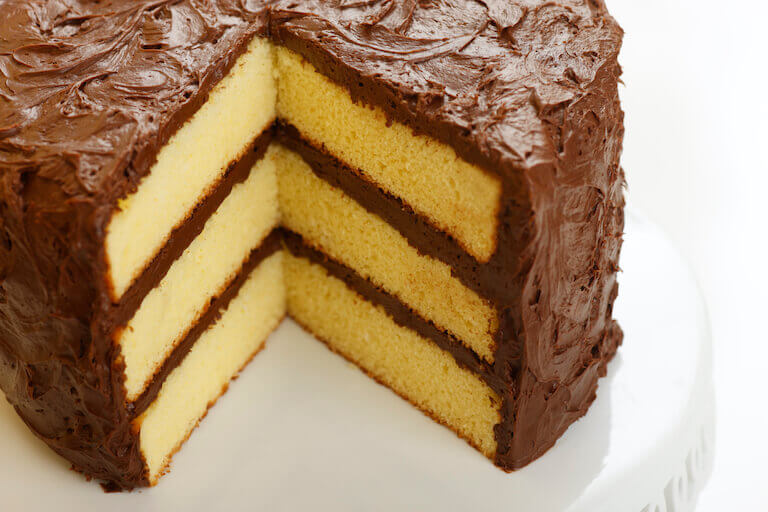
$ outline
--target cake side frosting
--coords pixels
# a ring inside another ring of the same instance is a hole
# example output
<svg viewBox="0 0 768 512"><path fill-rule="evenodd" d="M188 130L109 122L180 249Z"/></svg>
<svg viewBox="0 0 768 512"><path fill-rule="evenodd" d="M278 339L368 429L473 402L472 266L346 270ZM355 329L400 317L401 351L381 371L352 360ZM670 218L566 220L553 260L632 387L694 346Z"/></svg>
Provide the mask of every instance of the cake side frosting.
<svg viewBox="0 0 768 512"><path fill-rule="evenodd" d="M113 327L105 280L104 233L117 200L135 189L165 142L205 102L207 93L226 73L254 34L266 32L263 2L252 3L247 10L240 2L202 3L158 1L88 3L38 0L5 2L0 8L4 22L0 28L0 216L2 220L0 336L0 386L23 420L44 441L88 475L124 488L146 484L145 466L124 403L123 372L109 334Z"/></svg>
<svg viewBox="0 0 768 512"><path fill-rule="evenodd" d="M542 114L558 153L558 163L533 169L530 181L535 235L525 257L531 263L522 288L520 325L523 331L519 386L515 389L517 409L510 424L513 433L510 452L497 454L509 468L520 468L549 449L572 422L584 415L594 399L599 378L605 376L607 363L612 359L623 338L623 333L613 317L613 305L618 293L617 275L624 225L624 173L619 164L624 130L617 85L621 71L614 57L600 69L595 78L595 87L571 102L543 110Z"/></svg>

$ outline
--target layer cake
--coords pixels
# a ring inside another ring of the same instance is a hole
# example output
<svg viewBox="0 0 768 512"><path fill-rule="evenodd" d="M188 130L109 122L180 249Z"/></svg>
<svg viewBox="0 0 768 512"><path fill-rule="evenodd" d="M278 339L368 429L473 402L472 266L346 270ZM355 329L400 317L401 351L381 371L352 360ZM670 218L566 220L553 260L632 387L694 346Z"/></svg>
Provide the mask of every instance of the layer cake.
<svg viewBox="0 0 768 512"><path fill-rule="evenodd" d="M517 469L544 453L593 402L597 383L623 337L612 315L623 223L623 174L619 165L623 128L617 90L621 31L601 1L381 0L348 3L340 0L107 2L19 0L1 4L0 56L0 387L31 430L80 470L118 490L155 484L197 423L286 315L371 376L459 435L505 471Z"/></svg>

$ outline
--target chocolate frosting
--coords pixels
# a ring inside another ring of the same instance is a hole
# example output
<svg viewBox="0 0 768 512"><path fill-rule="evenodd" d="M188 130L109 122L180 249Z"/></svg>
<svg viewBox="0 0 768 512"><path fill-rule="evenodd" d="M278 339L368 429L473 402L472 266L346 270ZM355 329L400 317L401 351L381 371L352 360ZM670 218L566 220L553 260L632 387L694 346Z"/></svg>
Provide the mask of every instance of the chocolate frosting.
<svg viewBox="0 0 768 512"><path fill-rule="evenodd" d="M0 211L0 388L33 431L79 470L124 489L148 483L125 400L121 359L110 339L114 326L106 281L105 229L118 199L135 190L164 143L203 102L255 34L265 35L305 56L320 71L349 90L353 99L382 109L389 118L451 145L461 157L502 178L504 188L496 252L488 263L492 285L476 284L497 306L501 319L493 371L503 390L503 422L497 428L497 464L506 469L518 468L544 452L593 400L598 379L622 338L612 317L623 222L623 174L619 166L623 128L617 90L622 32L600 0L393 0L161 1L11 0L0 5Z"/></svg>

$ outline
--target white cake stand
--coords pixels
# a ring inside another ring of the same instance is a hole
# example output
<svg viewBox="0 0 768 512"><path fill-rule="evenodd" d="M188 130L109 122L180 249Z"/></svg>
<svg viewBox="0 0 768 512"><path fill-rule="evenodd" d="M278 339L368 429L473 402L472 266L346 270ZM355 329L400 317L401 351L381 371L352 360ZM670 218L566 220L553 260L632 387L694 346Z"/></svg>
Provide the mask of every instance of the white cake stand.
<svg viewBox="0 0 768 512"><path fill-rule="evenodd" d="M456 437L334 355L287 321L219 403L175 459L172 472L154 489L122 494L104 494L98 485L84 481L30 433L3 400L0 406L0 496L3 510L74 509L122 511L345 510L533 511L538 512L681 512L694 510L696 497L709 472L713 451L713 408L710 346L706 315L695 284L685 264L654 227L635 215L629 215L622 261L621 289L615 312L625 332L625 341L587 416L573 425L546 455L518 472L506 475Z"/></svg>

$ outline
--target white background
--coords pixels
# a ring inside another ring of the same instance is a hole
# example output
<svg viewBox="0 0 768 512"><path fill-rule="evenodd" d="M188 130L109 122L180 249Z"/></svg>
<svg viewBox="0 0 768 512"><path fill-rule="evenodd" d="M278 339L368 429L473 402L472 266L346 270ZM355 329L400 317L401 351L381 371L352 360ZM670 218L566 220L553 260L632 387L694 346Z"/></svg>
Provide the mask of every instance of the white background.
<svg viewBox="0 0 768 512"><path fill-rule="evenodd" d="M768 389L765 379L768 356L768 299L766 223L768 219L768 127L768 2L761 0L607 0L610 9L626 32L621 62L624 68L622 96L626 117L626 134L623 164L627 172L629 201L663 228L694 268L709 308L714 342L716 401L718 414L715 471L700 500L699 511L768 510Z"/></svg>

